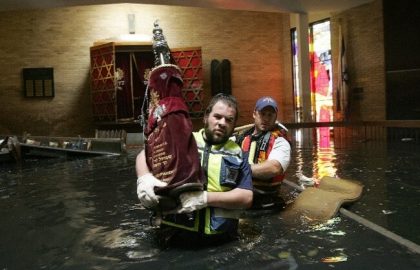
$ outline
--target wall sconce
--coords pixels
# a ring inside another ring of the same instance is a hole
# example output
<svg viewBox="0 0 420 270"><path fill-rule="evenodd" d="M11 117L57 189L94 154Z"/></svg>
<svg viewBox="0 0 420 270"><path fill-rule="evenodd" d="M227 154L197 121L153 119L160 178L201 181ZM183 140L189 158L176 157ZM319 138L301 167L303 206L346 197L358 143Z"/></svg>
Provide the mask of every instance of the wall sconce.
<svg viewBox="0 0 420 270"><path fill-rule="evenodd" d="M128 26L129 34L135 34L135 14L128 14Z"/></svg>

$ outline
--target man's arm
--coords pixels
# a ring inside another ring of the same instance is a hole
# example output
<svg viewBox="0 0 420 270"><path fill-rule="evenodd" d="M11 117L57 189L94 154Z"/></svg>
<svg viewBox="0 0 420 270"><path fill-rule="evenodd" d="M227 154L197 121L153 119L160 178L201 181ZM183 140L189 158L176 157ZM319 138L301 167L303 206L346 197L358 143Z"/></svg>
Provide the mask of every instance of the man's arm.
<svg viewBox="0 0 420 270"><path fill-rule="evenodd" d="M180 197L181 205L176 211L176 213L186 213L201 209L208 206L226 209L245 209L250 207L252 203L253 194L251 190L244 189L240 188L236 188L226 192L214 192L200 191L180 193Z"/></svg>
<svg viewBox="0 0 420 270"><path fill-rule="evenodd" d="M222 208L229 209L243 209L248 208L252 205L253 194L251 190L244 189L238 188L225 192L207 192L207 205L209 206Z"/></svg>
<svg viewBox="0 0 420 270"><path fill-rule="evenodd" d="M261 163L257 164L251 164L252 176L257 179L261 180L270 179L278 175L282 174L286 171L290 161L291 153L291 148L289 143L285 138L280 137L275 140L272 150L269 155L267 160Z"/></svg>
<svg viewBox="0 0 420 270"><path fill-rule="evenodd" d="M178 211L178 213L182 213L191 212L208 206L227 209L245 209L251 207L253 197L251 171L250 166L248 162L242 162L240 170L240 180L237 187L231 190L223 192L209 192L205 191L187 192L180 195L180 198L182 206Z"/></svg>
<svg viewBox="0 0 420 270"><path fill-rule="evenodd" d="M154 187L162 187L167 185L166 183L161 181L157 179L151 174L146 162L145 151L143 150L136 156L136 164L137 184L137 194L139 199L143 206L147 208L152 208L158 204L158 198L154 191Z"/></svg>
<svg viewBox="0 0 420 270"><path fill-rule="evenodd" d="M137 155L136 160L136 165L135 165L137 177L143 176L144 175L148 173L150 173L150 171L148 167L146 162L145 151L143 150Z"/></svg>
<svg viewBox="0 0 420 270"><path fill-rule="evenodd" d="M267 160L263 162L258 164L251 164L252 176L257 179L261 180L270 179L274 177L283 173L283 169L279 162L276 160Z"/></svg>

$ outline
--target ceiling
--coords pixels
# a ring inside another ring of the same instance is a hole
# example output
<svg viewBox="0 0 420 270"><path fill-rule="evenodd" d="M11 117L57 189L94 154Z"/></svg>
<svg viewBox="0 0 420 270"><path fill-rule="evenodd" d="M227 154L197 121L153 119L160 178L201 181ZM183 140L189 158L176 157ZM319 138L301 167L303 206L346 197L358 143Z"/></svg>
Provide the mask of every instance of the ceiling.
<svg viewBox="0 0 420 270"><path fill-rule="evenodd" d="M4 11L30 9L39 9L59 7L85 5L124 3L153 4L171 5L197 7L255 11L272 12L301 13L332 12L336 12L344 10L367 3L375 0L136 0L132 1L122 0L0 0L0 11Z"/></svg>

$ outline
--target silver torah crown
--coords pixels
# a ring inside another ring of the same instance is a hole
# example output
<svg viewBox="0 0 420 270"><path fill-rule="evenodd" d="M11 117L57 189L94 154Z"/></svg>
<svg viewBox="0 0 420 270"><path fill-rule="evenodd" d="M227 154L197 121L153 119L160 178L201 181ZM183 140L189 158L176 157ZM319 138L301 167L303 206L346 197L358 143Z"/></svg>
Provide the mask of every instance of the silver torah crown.
<svg viewBox="0 0 420 270"><path fill-rule="evenodd" d="M158 21L157 19L154 23L153 36L153 50L155 58L155 63L154 61L155 66L165 65L167 64L171 64L171 57L169 48L167 43L163 34L162 28L158 25Z"/></svg>

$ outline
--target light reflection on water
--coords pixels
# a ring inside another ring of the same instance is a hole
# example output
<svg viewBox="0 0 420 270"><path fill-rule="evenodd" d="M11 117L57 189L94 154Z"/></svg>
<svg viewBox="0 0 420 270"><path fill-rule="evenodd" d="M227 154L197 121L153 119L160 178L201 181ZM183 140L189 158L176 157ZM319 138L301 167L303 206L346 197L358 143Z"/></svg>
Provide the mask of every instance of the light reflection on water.
<svg viewBox="0 0 420 270"><path fill-rule="evenodd" d="M374 232L346 218L338 217L325 227L313 227L303 224L290 224L284 221L278 212L252 216L241 221L240 239L222 246L190 250L174 248L164 249L158 245L155 236L155 229L149 226L149 213L138 204L135 188L134 158L137 150L131 150L127 156L62 161L44 160L32 160L20 167L13 164L0 166L0 269L136 269L161 268L180 269L190 268L217 269L300 269L366 269L366 263L373 269L419 269L419 258ZM288 179L296 181L294 173L300 170L306 175L318 177L328 175L363 181L365 188L363 198L349 209L367 218L399 233L413 241L419 241L419 183L415 176L419 175L420 156L413 147L405 145L389 146L372 142L356 142L338 146L330 136L328 144L319 145L316 139L294 144L293 160L289 168ZM346 255L347 262L327 263L322 260ZM384 214L382 210L392 211Z"/></svg>
<svg viewBox="0 0 420 270"><path fill-rule="evenodd" d="M332 176L359 181L364 185L363 197L359 201L351 206L351 210L373 222L390 230L410 240L420 244L420 232L418 228L420 223L420 183L418 179L420 167L416 164L420 164L420 145L401 142L392 142L367 140L362 138L342 139L349 134L344 134L342 130L336 130L329 128L319 128L317 129L308 129L296 130L292 133L296 146L294 154L295 162L291 164L289 172L300 171L306 175L320 179L324 176ZM401 220L410 220L410 222L401 222Z"/></svg>
<svg viewBox="0 0 420 270"><path fill-rule="evenodd" d="M328 176L335 177L337 169L335 165L336 155L334 146L334 142L331 137L331 130L327 126L322 128L314 129L304 129L294 130L292 136L293 136L296 149L302 149L306 148L312 150L313 160L312 171L308 170L307 157L304 150L299 151L295 151L295 160L297 167L297 172L301 172L305 171L309 173L309 177L320 179L324 176Z"/></svg>

